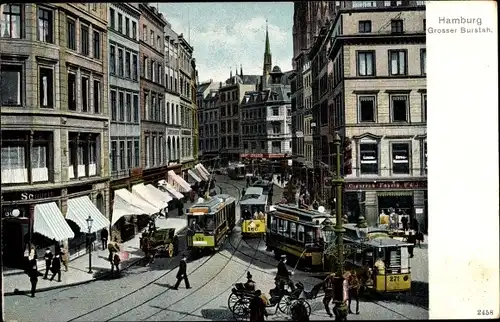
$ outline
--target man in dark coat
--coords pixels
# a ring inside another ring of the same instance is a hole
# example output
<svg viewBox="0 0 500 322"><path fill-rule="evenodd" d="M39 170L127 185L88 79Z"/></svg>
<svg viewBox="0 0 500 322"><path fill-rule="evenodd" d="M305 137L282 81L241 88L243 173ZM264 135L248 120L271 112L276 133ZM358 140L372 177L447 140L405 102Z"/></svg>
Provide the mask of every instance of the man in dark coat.
<svg viewBox="0 0 500 322"><path fill-rule="evenodd" d="M47 279L48 278L48 274L52 263L53 255L50 249L51 248L46 248L45 255L44 253L45 267L45 273L43 279Z"/></svg>
<svg viewBox="0 0 500 322"><path fill-rule="evenodd" d="M32 260L30 260L28 268L28 275L30 279L31 287L31 297L35 297L36 287L38 281L39 271L38 273L37 262L37 255L35 254Z"/></svg>
<svg viewBox="0 0 500 322"><path fill-rule="evenodd" d="M404 231L407 231L408 229L408 218L405 214L404 212L403 215L401 219L402 227Z"/></svg>
<svg viewBox="0 0 500 322"><path fill-rule="evenodd" d="M102 250L105 250L107 247L108 235L108 231L105 227L104 229L102 229L100 234L101 236L102 246Z"/></svg>
<svg viewBox="0 0 500 322"><path fill-rule="evenodd" d="M323 299L323 303L326 311L329 316L333 318L333 315L330 310L330 306L329 308L330 303L334 298L334 279L335 275L336 274L332 273L327 276L323 282L323 287L325 294Z"/></svg>
<svg viewBox="0 0 500 322"><path fill-rule="evenodd" d="M186 289L190 289L191 288L190 285L187 275L187 268L186 257L183 257L181 260L179 265L179 269L176 276L177 277L177 281L174 287L173 288L174 290L178 290L178 288L182 280L184 280Z"/></svg>
<svg viewBox="0 0 500 322"><path fill-rule="evenodd" d="M249 306L250 312L250 321L254 322L260 322L265 321L265 317L268 315L266 310L266 306L261 296L262 294L260 290L255 291L255 295L252 299Z"/></svg>
<svg viewBox="0 0 500 322"><path fill-rule="evenodd" d="M282 255L277 267L277 272L275 280L276 280L278 284L278 288L280 289L285 285L289 285L292 290L292 291L296 288L290 278L290 273L286 265L286 255Z"/></svg>
<svg viewBox="0 0 500 322"><path fill-rule="evenodd" d="M60 254L58 254L53 258L52 263L52 268L51 266L52 276L49 281L53 281L54 278L57 273L58 278L58 282L61 282L61 263Z"/></svg>
<svg viewBox="0 0 500 322"><path fill-rule="evenodd" d="M183 214L184 207L182 201L180 200L179 199L177 204L178 212L178 216L182 216Z"/></svg>

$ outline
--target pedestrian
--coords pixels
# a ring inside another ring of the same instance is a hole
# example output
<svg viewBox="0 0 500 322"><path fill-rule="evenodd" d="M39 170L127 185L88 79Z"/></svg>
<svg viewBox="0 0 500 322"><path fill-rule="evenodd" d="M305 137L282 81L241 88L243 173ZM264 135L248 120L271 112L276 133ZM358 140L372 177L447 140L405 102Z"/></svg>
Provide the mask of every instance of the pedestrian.
<svg viewBox="0 0 500 322"><path fill-rule="evenodd" d="M249 305L250 313L250 321L255 322L260 322L265 321L265 317L268 315L266 310L266 306L261 296L262 292L259 290L257 290Z"/></svg>
<svg viewBox="0 0 500 322"><path fill-rule="evenodd" d="M317 200L314 200L312 206L314 210L318 210L319 208L319 204Z"/></svg>
<svg viewBox="0 0 500 322"><path fill-rule="evenodd" d="M51 248L46 248L45 255L44 253L45 267L45 273L43 279L48 279L48 275L52 262L54 256L53 255L50 249Z"/></svg>
<svg viewBox="0 0 500 322"><path fill-rule="evenodd" d="M104 227L101 231L100 236L101 234L102 250L105 250L107 246L108 236L109 234L107 229L105 228Z"/></svg>
<svg viewBox="0 0 500 322"><path fill-rule="evenodd" d="M38 280L39 272L38 274L37 261L38 256L37 258L36 252L31 260L30 259L28 273L30 279L31 287L31 297L35 297L36 288Z"/></svg>
<svg viewBox="0 0 500 322"><path fill-rule="evenodd" d="M288 285L291 289L293 292L295 289L295 287L290 277L291 276L290 272L287 268L286 263L287 262L286 255L281 255L280 261L278 264L277 269L277 273L275 279L277 283L278 289L283 289L284 285Z"/></svg>
<svg viewBox="0 0 500 322"><path fill-rule="evenodd" d="M408 218L406 214L404 213L403 212L401 220L403 231L407 231L408 229Z"/></svg>
<svg viewBox="0 0 500 322"><path fill-rule="evenodd" d="M359 294L361 285L360 280L359 280L355 271L351 271L351 273L348 280L349 289L348 293L349 297L348 302L348 310L349 314L353 314L353 313L351 309L351 303L353 299L356 301L356 314L359 314Z"/></svg>
<svg viewBox="0 0 500 322"><path fill-rule="evenodd" d="M68 271L68 267L69 257L67 252L65 248L63 247L61 247L60 250L61 257L61 261L63 265L65 268L65 272L67 272Z"/></svg>
<svg viewBox="0 0 500 322"><path fill-rule="evenodd" d="M323 287L325 294L323 299L323 303L326 311L329 316L333 318L333 315L330 310L329 306L334 297L334 283L335 273L332 273L327 276L323 282Z"/></svg>
<svg viewBox="0 0 500 322"><path fill-rule="evenodd" d="M49 281L53 281L56 274L57 274L58 278L58 282L61 282L61 263L60 254L58 254L53 258L51 268L52 276Z"/></svg>
<svg viewBox="0 0 500 322"><path fill-rule="evenodd" d="M180 200L179 199L177 204L178 210L178 216L182 216L183 214L184 207L182 201Z"/></svg>
<svg viewBox="0 0 500 322"><path fill-rule="evenodd" d="M246 189L244 188L242 188L241 195L242 198L245 194L246 192Z"/></svg>
<svg viewBox="0 0 500 322"><path fill-rule="evenodd" d="M184 280L185 285L186 289L191 289L190 284L187 275L187 268L186 257L184 256L181 260L179 265L179 269L176 276L177 280L176 284L173 288L174 290L178 290L178 288L182 280Z"/></svg>
<svg viewBox="0 0 500 322"><path fill-rule="evenodd" d="M414 235L412 231L410 231L408 236L407 241L409 244L413 244L410 246L408 246L408 252L410 256L410 258L413 258L414 256L414 247L416 243L416 235Z"/></svg>
<svg viewBox="0 0 500 322"><path fill-rule="evenodd" d="M116 274L118 275L120 272L119 266L121 262L121 259L118 253L114 253L113 258L112 267L112 271L113 273L116 268Z"/></svg>

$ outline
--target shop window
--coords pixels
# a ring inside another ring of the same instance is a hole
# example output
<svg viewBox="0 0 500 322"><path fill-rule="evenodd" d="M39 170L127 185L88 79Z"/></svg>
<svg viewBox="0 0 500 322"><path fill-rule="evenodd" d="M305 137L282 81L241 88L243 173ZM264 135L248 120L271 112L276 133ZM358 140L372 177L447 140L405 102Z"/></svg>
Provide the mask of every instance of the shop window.
<svg viewBox="0 0 500 322"><path fill-rule="evenodd" d="M410 174L410 166L409 162L410 156L410 143L392 143L392 169L393 174Z"/></svg>
<svg viewBox="0 0 500 322"><path fill-rule="evenodd" d="M361 143L359 147L360 151L360 174L378 174L378 143Z"/></svg>

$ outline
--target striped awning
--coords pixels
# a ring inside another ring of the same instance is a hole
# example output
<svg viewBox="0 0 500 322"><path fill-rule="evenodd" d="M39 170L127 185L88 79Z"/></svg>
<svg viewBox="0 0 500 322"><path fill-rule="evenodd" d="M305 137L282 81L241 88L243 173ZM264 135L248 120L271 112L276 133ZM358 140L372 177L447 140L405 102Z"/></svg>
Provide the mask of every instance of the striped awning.
<svg viewBox="0 0 500 322"><path fill-rule="evenodd" d="M184 198L183 194L179 192L172 186L168 183L163 183L165 184L159 185L159 187L160 189L170 194L173 198L177 199L181 199Z"/></svg>
<svg viewBox="0 0 500 322"><path fill-rule="evenodd" d="M168 206L168 202L172 200L173 198L168 193L164 192L150 184L149 184L145 186L150 192L151 194L156 196L158 198L163 198L160 200L162 200L167 204L166 208Z"/></svg>
<svg viewBox="0 0 500 322"><path fill-rule="evenodd" d="M398 191L383 191L377 192L377 196L380 197L386 197L391 196L395 197L406 196L413 196L413 191L409 191L402 190Z"/></svg>
<svg viewBox="0 0 500 322"><path fill-rule="evenodd" d="M188 170L188 172L189 176L195 180L195 181L200 182L203 180L191 170Z"/></svg>
<svg viewBox="0 0 500 322"><path fill-rule="evenodd" d="M208 170L202 165L204 164L199 163L194 167L201 170L200 171L204 173L207 177L211 175L210 174Z"/></svg>
<svg viewBox="0 0 500 322"><path fill-rule="evenodd" d="M34 210L34 218L33 231L42 235L50 239L53 239L59 242L74 238L74 233L66 221L63 215L55 202L48 202L50 203L36 204Z"/></svg>
<svg viewBox="0 0 500 322"><path fill-rule="evenodd" d="M191 187L190 186L184 179L177 175L174 171L170 170L171 171L168 171L168 180L170 184L176 188L176 190L183 192L187 192L186 193L191 191Z"/></svg>
<svg viewBox="0 0 500 322"><path fill-rule="evenodd" d="M89 216L93 219L91 230L91 234L92 233L102 230L102 229L110 226L110 222L100 211L93 203L88 196L79 197L68 199L67 204L67 212L66 219L70 220L77 224L80 229L80 231L84 233L88 232L88 225L87 220Z"/></svg>
<svg viewBox="0 0 500 322"><path fill-rule="evenodd" d="M209 176L202 171L199 167L194 167L192 171L196 173L202 180L207 181L209 180Z"/></svg>
<svg viewBox="0 0 500 322"><path fill-rule="evenodd" d="M142 199L146 202L158 209L158 212L169 206L165 200L164 196L158 197L159 196L153 194L150 189L146 188L146 187L143 183L135 185L132 188L132 193Z"/></svg>

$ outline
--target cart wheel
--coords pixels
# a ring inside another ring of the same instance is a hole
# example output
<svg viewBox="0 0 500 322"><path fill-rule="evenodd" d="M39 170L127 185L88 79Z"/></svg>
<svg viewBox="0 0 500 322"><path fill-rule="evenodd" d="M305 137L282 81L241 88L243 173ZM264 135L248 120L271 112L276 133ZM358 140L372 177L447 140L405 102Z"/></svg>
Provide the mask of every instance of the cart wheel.
<svg viewBox="0 0 500 322"><path fill-rule="evenodd" d="M173 257L174 253L174 248L172 243L171 242L168 246L168 256L169 258Z"/></svg>
<svg viewBox="0 0 500 322"><path fill-rule="evenodd" d="M287 315L290 315L290 308L292 304L293 300L289 295L283 295L279 301L278 306L279 311Z"/></svg>
<svg viewBox="0 0 500 322"><path fill-rule="evenodd" d="M310 316L312 312L311 305L307 302L309 301L301 300L305 306L306 307L307 315Z"/></svg>
<svg viewBox="0 0 500 322"><path fill-rule="evenodd" d="M232 292L228 299L228 306L230 311L234 313L233 310L234 305L238 302L239 299L237 295L233 293Z"/></svg>
<svg viewBox="0 0 500 322"><path fill-rule="evenodd" d="M234 305L232 309L233 315L236 321L248 321L250 318L250 307L249 309L250 304L249 300L245 299L239 299Z"/></svg>

